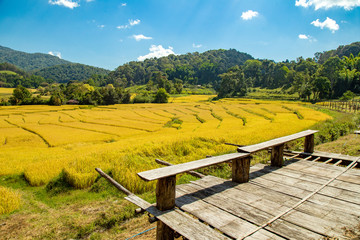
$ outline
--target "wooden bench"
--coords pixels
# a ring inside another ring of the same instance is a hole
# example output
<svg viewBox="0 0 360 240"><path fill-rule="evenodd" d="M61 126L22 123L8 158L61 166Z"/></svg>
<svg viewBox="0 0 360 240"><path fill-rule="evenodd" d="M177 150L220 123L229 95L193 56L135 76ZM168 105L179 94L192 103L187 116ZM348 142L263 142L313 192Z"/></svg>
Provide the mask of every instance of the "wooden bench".
<svg viewBox="0 0 360 240"><path fill-rule="evenodd" d="M226 162L232 161L233 170L233 181L238 182L246 182L249 180L250 158L249 153L231 153L233 154L228 154L199 160L176 165L160 168L138 173L141 178L146 181L150 181L157 180L156 193L156 208L161 211L171 210L175 208L175 199L176 191L175 187L176 183L176 175L198 169ZM166 222L158 221L157 224L157 239L173 239L174 231ZM175 231L178 231L177 227ZM189 239L194 239L193 237Z"/></svg>
<svg viewBox="0 0 360 240"><path fill-rule="evenodd" d="M157 180L156 191L156 211L165 211L176 212L175 207L175 199L176 191L175 187L176 183L176 175L194 170L226 162L232 161L232 181L239 183L244 183L249 181L250 161L252 153L272 147L271 162L273 166L282 166L283 160L283 152L284 144L290 141L300 138L305 137L305 147L304 152L313 152L314 148L314 134L318 131L310 130L301 132L250 146L239 147L238 152L199 160L165 167L146 171L138 173L139 177L146 181L150 181ZM171 221L172 217L168 219L158 217L159 221L157 223L157 239L173 239L174 234L174 227L172 227L176 221ZM126 199L134 203L144 209L139 202L137 198L133 199L131 194ZM182 233L178 231L178 227L175 228L180 234L189 234L182 228ZM164 216L163 214L157 215L155 211L155 216ZM193 235L190 239L196 239ZM147 208L146 211L150 212Z"/></svg>
<svg viewBox="0 0 360 240"><path fill-rule="evenodd" d="M301 138L305 137L304 150L305 153L310 153L314 152L314 133L319 132L315 130L307 130L298 133L278 138L257 144L241 147L238 148L238 152L247 153L254 153L261 150L272 148L271 155L271 166L275 166L280 167L283 165L283 154L284 144L291 141Z"/></svg>

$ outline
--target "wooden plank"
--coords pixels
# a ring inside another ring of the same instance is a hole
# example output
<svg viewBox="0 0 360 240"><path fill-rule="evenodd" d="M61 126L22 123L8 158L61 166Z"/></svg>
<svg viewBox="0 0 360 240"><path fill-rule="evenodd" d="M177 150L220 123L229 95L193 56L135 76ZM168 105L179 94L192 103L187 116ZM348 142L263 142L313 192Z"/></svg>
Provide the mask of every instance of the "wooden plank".
<svg viewBox="0 0 360 240"><path fill-rule="evenodd" d="M202 174L194 171L188 171L190 172L186 172L189 174L196 177L201 178L202 178L206 176ZM165 165L166 166L170 166L175 165L168 162L158 159L155 159L155 161L159 164Z"/></svg>
<svg viewBox="0 0 360 240"><path fill-rule="evenodd" d="M247 220L247 221L256 223L257 225L261 225L261 222L265 223L269 219L274 216L255 208L250 205L247 205L241 202L241 199L236 196L228 197L222 193L216 194L209 189L205 189L200 186L196 186L195 184L185 184L188 186L180 185L181 191L193 196L200 201L199 198L203 200L202 201L220 208L224 211L226 211L239 218ZM287 221L287 225L291 226L292 234L304 235L308 237L303 239L310 239L316 236L316 239L320 239L321 235L314 233L288 222ZM262 229L245 239L280 239L275 235L270 233ZM243 236L248 232L252 230L252 228L247 228L241 227L240 237ZM275 232L279 235L287 238L285 230L282 232ZM230 228L225 231L236 231L236 226L232 227L228 226ZM201 215L201 211L197 212L194 212L194 215L199 216ZM210 220L209 217L204 221L208 222ZM266 218L259 217L259 213ZM283 233L286 235L281 235ZM237 239L242 239L241 237ZM215 218L217 217L213 216Z"/></svg>
<svg viewBox="0 0 360 240"><path fill-rule="evenodd" d="M259 164L256 165L251 167L250 172L251 172L250 176L250 180L251 179L259 175L263 175L267 172L271 172L275 170L278 175L279 174L296 178L302 179L313 182L317 183L322 184L326 183L330 178L329 177L317 176L286 168L277 169L265 165ZM335 180L328 185L337 188L343 189L354 192L360 193L360 190L359 185L351 183L340 181L342 180ZM255 174L252 173L255 172Z"/></svg>
<svg viewBox="0 0 360 240"><path fill-rule="evenodd" d="M246 185L250 185L250 183L240 184L234 188L232 182L227 181L223 183L223 191L220 190L220 182L224 180L213 177L208 176L204 179L198 180L193 183L197 184L202 187L206 187L208 191L212 189L217 189L212 194L212 196L209 192L207 196L203 196L203 201L208 201L213 198L214 195L218 195L223 199L218 201L219 207L225 208L224 203L230 199L233 199L239 202L245 203L274 216L288 209L288 207L286 207L281 204L284 200L283 198L280 204L281 198L276 201L270 201L264 198L263 194L253 194L250 188L248 192L243 192L237 188L243 187ZM319 229L323 232L319 233L311 233L318 236L322 235L326 235L326 232L322 230L325 229L327 225L334 227L335 224L325 220L321 220L320 218L313 216L307 216L308 219L312 219L312 222L317 221L323 226ZM295 226L298 228L299 234L304 232L303 226ZM330 233L337 233L337 235L341 235L341 230L335 229ZM309 228L310 223L305 223L305 228ZM296 221L292 220L292 224L297 225ZM236 213L241 217L241 213ZM302 213L297 214L301 215ZM217 194L215 193L220 192ZM287 237L287 236L281 235Z"/></svg>
<svg viewBox="0 0 360 240"><path fill-rule="evenodd" d="M238 151L242 152L246 152L251 153L266 149L270 147L271 147L286 143L287 142L295 140L299 138L305 137L307 136L315 133L319 131L313 130L307 130L298 133L282 137L274 139L264 142L257 144L252 145L238 148Z"/></svg>
<svg viewBox="0 0 360 240"><path fill-rule="evenodd" d="M244 183L249 181L250 162L251 158L249 157L251 156L236 160L233 160L232 163L232 181L238 183Z"/></svg>
<svg viewBox="0 0 360 240"><path fill-rule="evenodd" d="M124 198L135 204L148 212L153 215L165 224L186 238L196 240L201 240L205 239L209 240L226 239L230 239L217 231L202 223L185 213L180 210L175 209L166 211L160 211L154 206L140 198L135 195L130 195Z"/></svg>
<svg viewBox="0 0 360 240"><path fill-rule="evenodd" d="M327 165L319 163L315 163L307 161L305 164L301 163L295 163L287 165L287 168L304 172L312 174L315 176L320 176L329 177L329 178L341 172L344 168L331 165ZM356 175L352 174L353 172L351 173L345 173L338 177L337 180L340 180L356 184L360 184L360 177ZM325 168L328 166L334 167L336 168ZM348 170L351 171L357 171L355 170ZM311 164L312 165L307 165L307 164Z"/></svg>
<svg viewBox="0 0 360 240"><path fill-rule="evenodd" d="M148 181L156 180L157 179L176 175L177 174L186 172L213 165L243 158L250 155L246 153L230 153L232 154L227 154L199 160L165 167L146 171L138 173L138 174L143 180Z"/></svg>
<svg viewBox="0 0 360 240"><path fill-rule="evenodd" d="M234 238L241 238L247 231L255 229L256 225L250 223L240 218L213 205L206 202L200 200L192 196L186 192L178 189L177 192L176 205L181 209L192 214L203 221L225 233L227 235ZM263 230L258 234L264 239L268 237L272 239L285 239Z"/></svg>
<svg viewBox="0 0 360 240"><path fill-rule="evenodd" d="M334 153L323 152L319 151L315 151L312 153L307 153L295 151L291 151L292 153L297 154L309 155L317 157L327 158L331 158L345 160L352 161L360 159L357 157L346 155Z"/></svg>

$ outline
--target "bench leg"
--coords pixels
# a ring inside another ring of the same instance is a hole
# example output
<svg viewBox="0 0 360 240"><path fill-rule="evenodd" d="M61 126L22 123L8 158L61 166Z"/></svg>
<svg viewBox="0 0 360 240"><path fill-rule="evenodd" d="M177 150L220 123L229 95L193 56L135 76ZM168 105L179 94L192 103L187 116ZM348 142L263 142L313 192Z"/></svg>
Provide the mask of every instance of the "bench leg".
<svg viewBox="0 0 360 240"><path fill-rule="evenodd" d="M304 149L304 152L311 153L315 152L314 151L314 134L310 135L305 137Z"/></svg>
<svg viewBox="0 0 360 240"><path fill-rule="evenodd" d="M156 197L157 201L156 206L159 210L164 211L172 209L175 207L175 192L176 180L176 176L172 176L164 178L158 179L157 183L156 192ZM159 240L173 240L174 238L174 231L169 227L160 221L158 221L157 224L157 230L156 239Z"/></svg>
<svg viewBox="0 0 360 240"><path fill-rule="evenodd" d="M283 144L276 146L272 147L271 156L271 166L280 167L282 167L283 163L283 154L284 144Z"/></svg>
<svg viewBox="0 0 360 240"><path fill-rule="evenodd" d="M235 182L240 183L244 183L249 181L249 176L250 164L251 156L243 158L242 159L232 160L232 181Z"/></svg>

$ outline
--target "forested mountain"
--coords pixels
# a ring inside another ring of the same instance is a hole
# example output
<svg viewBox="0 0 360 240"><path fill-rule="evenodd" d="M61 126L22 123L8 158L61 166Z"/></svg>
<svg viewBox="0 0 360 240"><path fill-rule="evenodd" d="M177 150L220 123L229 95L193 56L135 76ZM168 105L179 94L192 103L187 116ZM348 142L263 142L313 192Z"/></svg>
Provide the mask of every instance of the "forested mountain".
<svg viewBox="0 0 360 240"><path fill-rule="evenodd" d="M37 88L43 83L47 84L53 82L50 80L44 79L43 77L30 74L12 64L8 63L4 62L6 63L0 63L0 87L17 87L15 86L21 85L28 88Z"/></svg>
<svg viewBox="0 0 360 240"><path fill-rule="evenodd" d="M68 63L70 64L65 64L57 65L41 69L34 72L34 74L42 77L46 79L51 79L59 83L66 83L70 81L82 81L88 79L93 75L107 75L110 71L105 69L86 65L82 64L72 63Z"/></svg>
<svg viewBox="0 0 360 240"><path fill-rule="evenodd" d="M130 62L119 67L114 71L109 74L109 78L114 86L129 87L127 86L146 84L150 81L155 84L159 84L159 81L166 81L170 80L174 82L179 81L195 85L200 84L217 84L220 79L219 75L225 72L230 68L237 65L242 65L246 60L253 59L252 55L240 52L234 49L226 50L221 49L219 50L212 50L202 53L197 52L180 55L170 55L166 57L146 59L145 61Z"/></svg>
<svg viewBox="0 0 360 240"><path fill-rule="evenodd" d="M345 57L343 56L349 57L351 53L353 56L357 56L359 54L360 50L360 42L355 42L348 45L342 46L344 45L339 46L336 50L325 51L321 53L322 52L319 52L315 53L315 59L316 59L318 63L322 64L328 59L331 57L337 56L340 58Z"/></svg>
<svg viewBox="0 0 360 240"><path fill-rule="evenodd" d="M6 62L17 66L18 67L27 71L35 70L45 68L51 66L70 63L70 62L48 54L38 53L27 53L19 51L14 50L6 47L0 46L0 63Z"/></svg>

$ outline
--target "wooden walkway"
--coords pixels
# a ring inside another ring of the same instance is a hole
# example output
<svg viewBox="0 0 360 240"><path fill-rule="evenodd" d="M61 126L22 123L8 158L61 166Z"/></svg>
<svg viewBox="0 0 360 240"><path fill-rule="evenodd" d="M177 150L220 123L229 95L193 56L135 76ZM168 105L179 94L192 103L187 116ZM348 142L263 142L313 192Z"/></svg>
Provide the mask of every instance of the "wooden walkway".
<svg viewBox="0 0 360 240"><path fill-rule="evenodd" d="M332 237L340 239L352 239L348 231L360 226L360 169L349 169L344 173L345 167L305 160L293 159L286 162L282 168L272 167L259 164L250 168L250 182L238 184L231 181L211 176L207 176L191 183L177 186L176 191L176 206L186 212L190 213L223 233L231 239L323 239L327 237Z"/></svg>
<svg viewBox="0 0 360 240"><path fill-rule="evenodd" d="M118 189L127 195L126 199L152 215L157 221L156 240L173 240L177 233L186 239L197 240L240 239L350 239L355 236L360 237L360 158L339 154L319 152L314 152L314 134L318 131L310 130L301 132L248 146L233 145L238 146L237 152L175 165L165 163L168 167L159 168L138 173L139 177L146 181L157 181L156 192L156 205L151 204L135 195L113 180L99 169L96 170ZM206 176L192 171L226 162L232 166L232 179L228 180L210 176ZM269 149L271 154L270 158L271 166L258 164L250 168L252 154L263 149ZM304 152L297 152L284 150L285 143L304 137ZM176 175L186 173L200 177L200 179L187 184L176 185ZM158 163L164 164L163 161L157 160Z"/></svg>

